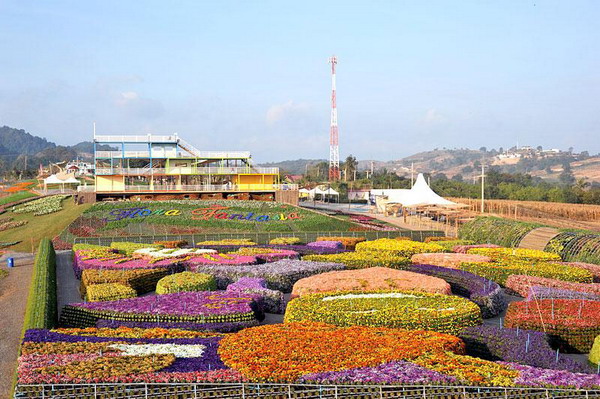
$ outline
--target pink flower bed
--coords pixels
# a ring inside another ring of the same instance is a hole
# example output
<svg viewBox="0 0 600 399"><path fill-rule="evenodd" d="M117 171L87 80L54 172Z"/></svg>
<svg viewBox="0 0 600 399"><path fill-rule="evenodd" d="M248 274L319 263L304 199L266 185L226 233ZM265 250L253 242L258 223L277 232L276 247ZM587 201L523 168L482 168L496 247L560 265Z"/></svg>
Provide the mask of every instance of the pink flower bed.
<svg viewBox="0 0 600 399"><path fill-rule="evenodd" d="M570 266L576 267L587 270L593 275L593 281L596 283L600 283L600 265L580 262L557 262L557 263Z"/></svg>
<svg viewBox="0 0 600 399"><path fill-rule="evenodd" d="M205 254L207 255L193 257L183 262L184 265L192 270L199 266L214 265L230 265L234 266L243 265L249 265L256 264L257 260L256 256L231 254Z"/></svg>
<svg viewBox="0 0 600 399"><path fill-rule="evenodd" d="M412 264L425 264L457 269L458 269L461 263L466 262L491 262L491 258L487 256L471 254L455 253L423 253L419 254L416 254L411 257Z"/></svg>
<svg viewBox="0 0 600 399"><path fill-rule="evenodd" d="M453 252L466 254L467 253L469 249L476 248L500 248L501 246L493 244L475 244L473 245L458 245L453 247Z"/></svg>
<svg viewBox="0 0 600 399"><path fill-rule="evenodd" d="M524 297L528 296L531 287L536 286L547 287L568 290L591 294L600 295L600 284L592 284L568 282L547 278L522 275L511 275L507 278L506 287Z"/></svg>
<svg viewBox="0 0 600 399"><path fill-rule="evenodd" d="M83 259L79 258L72 264L76 275L79 280L84 269L115 270L153 269L158 268L165 268L172 269L175 271L183 271L184 268L179 259L152 261L141 259L132 259L123 262L123 259L112 259L108 260L98 259Z"/></svg>

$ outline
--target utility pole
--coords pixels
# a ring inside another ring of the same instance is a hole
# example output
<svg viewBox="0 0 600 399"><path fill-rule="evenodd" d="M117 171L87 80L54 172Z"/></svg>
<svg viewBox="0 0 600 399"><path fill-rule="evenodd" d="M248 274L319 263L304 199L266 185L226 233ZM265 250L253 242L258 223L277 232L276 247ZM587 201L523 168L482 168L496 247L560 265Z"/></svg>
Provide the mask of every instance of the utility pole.
<svg viewBox="0 0 600 399"><path fill-rule="evenodd" d="M485 201L484 197L485 177L486 176L484 172L484 165L482 162L481 167L481 175L479 176L477 176L481 178L481 213L484 213L484 201Z"/></svg>
<svg viewBox="0 0 600 399"><path fill-rule="evenodd" d="M414 183L414 164L415 163L411 162L411 188L413 187Z"/></svg>
<svg viewBox="0 0 600 399"><path fill-rule="evenodd" d="M329 181L340 180L339 157L339 138L337 116L336 93L336 70L337 58L335 55L329 58L329 63L331 64L332 82L331 107L330 145L329 174Z"/></svg>

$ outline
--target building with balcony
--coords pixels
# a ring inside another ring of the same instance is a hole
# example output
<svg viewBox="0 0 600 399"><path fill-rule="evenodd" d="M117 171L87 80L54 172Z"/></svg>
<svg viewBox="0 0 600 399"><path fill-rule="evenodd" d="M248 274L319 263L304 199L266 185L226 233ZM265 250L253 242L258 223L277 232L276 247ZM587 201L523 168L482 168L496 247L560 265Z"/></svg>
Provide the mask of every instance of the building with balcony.
<svg viewBox="0 0 600 399"><path fill-rule="evenodd" d="M78 187L78 195L81 202L93 200L112 200L123 199L140 200L191 199L244 199L275 200L294 203L298 198L296 185L279 183L279 168L263 168L253 166L250 153L243 151L201 151L175 134L171 135L94 135L94 148L95 186Z"/></svg>

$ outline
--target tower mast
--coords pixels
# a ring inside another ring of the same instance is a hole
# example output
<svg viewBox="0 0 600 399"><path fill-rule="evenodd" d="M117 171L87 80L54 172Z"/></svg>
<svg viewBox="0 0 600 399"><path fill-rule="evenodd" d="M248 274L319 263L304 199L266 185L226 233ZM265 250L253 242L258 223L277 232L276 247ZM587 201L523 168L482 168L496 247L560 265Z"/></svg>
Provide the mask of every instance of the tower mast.
<svg viewBox="0 0 600 399"><path fill-rule="evenodd" d="M330 143L329 172L329 180L334 181L340 179L339 156L339 150L338 129L337 116L336 93L336 70L337 58L335 55L329 58L329 63L331 64L332 80L331 109Z"/></svg>

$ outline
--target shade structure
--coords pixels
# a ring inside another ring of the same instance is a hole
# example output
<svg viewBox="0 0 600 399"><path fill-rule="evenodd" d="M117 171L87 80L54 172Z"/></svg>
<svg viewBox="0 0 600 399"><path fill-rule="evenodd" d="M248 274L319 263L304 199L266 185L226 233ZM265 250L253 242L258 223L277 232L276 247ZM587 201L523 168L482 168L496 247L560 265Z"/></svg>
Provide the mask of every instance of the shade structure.
<svg viewBox="0 0 600 399"><path fill-rule="evenodd" d="M455 207L461 206L461 205L445 199L434 192L429 186L425 180L423 175L420 172L412 188L408 189L372 190L372 194L376 196L388 196L388 203L398 203L405 207L430 206Z"/></svg>

